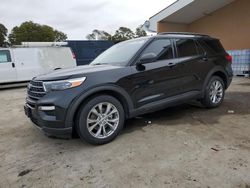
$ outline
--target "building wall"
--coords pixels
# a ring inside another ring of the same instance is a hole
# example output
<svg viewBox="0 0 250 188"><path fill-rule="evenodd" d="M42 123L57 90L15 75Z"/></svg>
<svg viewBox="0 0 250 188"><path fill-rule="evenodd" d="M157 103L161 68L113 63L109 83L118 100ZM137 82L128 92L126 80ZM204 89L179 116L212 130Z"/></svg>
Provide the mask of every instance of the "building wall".
<svg viewBox="0 0 250 188"><path fill-rule="evenodd" d="M187 31L188 25L186 24L180 24L168 22L158 22L157 27L157 29L158 33L163 32L180 32Z"/></svg>
<svg viewBox="0 0 250 188"><path fill-rule="evenodd" d="M212 36L217 37L222 40L221 41L227 50L233 49L243 49L247 48L250 49L250 0L236 0L236 1L215 12L209 16L207 16L196 21L189 25L187 31L190 32L199 32L208 34Z"/></svg>
<svg viewBox="0 0 250 188"><path fill-rule="evenodd" d="M163 23L158 23L158 32L169 31L173 31L194 32L207 34L220 39L224 46L227 50L238 49L250 49L250 0L237 0L232 3L214 12L210 15L208 15L188 25L183 24Z"/></svg>

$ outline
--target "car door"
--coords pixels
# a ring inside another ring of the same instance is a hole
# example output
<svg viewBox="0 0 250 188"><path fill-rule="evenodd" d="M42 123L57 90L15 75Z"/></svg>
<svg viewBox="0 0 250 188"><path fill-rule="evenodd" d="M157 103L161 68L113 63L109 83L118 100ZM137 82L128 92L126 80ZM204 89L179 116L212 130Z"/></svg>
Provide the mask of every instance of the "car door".
<svg viewBox="0 0 250 188"><path fill-rule="evenodd" d="M201 54L199 62L197 64L199 68L199 72L198 74L201 81L200 88L202 88L204 84L204 82L211 70L222 63L223 63L223 59L217 57L225 57L225 53L226 53L224 49L221 45L219 41L214 39L200 39L198 40L197 41L197 47L198 45L199 54Z"/></svg>
<svg viewBox="0 0 250 188"><path fill-rule="evenodd" d="M17 74L15 65L11 57L11 53L9 49L2 49L4 50L0 50L0 83L15 82L17 79Z"/></svg>
<svg viewBox="0 0 250 188"><path fill-rule="evenodd" d="M181 77L180 78L181 83L181 87L180 89L182 93L193 91L197 91L201 89L202 81L201 75L203 74L205 68L206 69L207 69L204 63L207 59L204 56L204 55L199 48L198 44L195 39L187 38L182 38L180 39L175 39L176 52L177 56L179 69L182 73Z"/></svg>
<svg viewBox="0 0 250 188"><path fill-rule="evenodd" d="M140 57L146 54L154 54L155 58L150 62L139 66L135 64L132 68L133 74L131 80L133 88L132 97L137 108L151 102L158 101L165 98L176 95L179 93L178 89L180 86L179 78L180 76L179 68L176 59L174 59L173 45L172 40L165 38L159 38L161 39L156 39L151 42L143 51L137 61L138 64Z"/></svg>

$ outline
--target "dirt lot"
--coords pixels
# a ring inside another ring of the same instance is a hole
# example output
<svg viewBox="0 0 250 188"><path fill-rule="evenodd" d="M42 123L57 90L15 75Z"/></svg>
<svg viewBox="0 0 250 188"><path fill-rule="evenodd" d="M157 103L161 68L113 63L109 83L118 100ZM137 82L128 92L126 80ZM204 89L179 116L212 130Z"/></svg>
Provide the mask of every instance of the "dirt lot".
<svg viewBox="0 0 250 188"><path fill-rule="evenodd" d="M219 109L208 110L193 104L188 104L172 108L127 121L124 131L114 142L103 146L92 146L82 142L78 139L64 140L48 138L35 128L28 119L24 116L23 109L25 94L25 88L4 90L0 91L1 104L0 111L0 188L11 187L101 187L197 187L214 188L233 187L250 188L250 79L244 78L236 78L227 93L223 104Z"/></svg>

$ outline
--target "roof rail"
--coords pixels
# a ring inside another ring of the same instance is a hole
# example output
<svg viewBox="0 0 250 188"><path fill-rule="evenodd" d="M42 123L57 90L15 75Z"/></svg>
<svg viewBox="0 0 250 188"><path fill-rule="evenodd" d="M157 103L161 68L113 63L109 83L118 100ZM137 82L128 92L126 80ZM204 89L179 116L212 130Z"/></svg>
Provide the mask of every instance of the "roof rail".
<svg viewBox="0 0 250 188"><path fill-rule="evenodd" d="M209 35L197 33L183 32L160 32L162 33L158 33L158 35L189 35L200 36L204 36L209 37Z"/></svg>
<svg viewBox="0 0 250 188"><path fill-rule="evenodd" d="M21 45L16 45L13 47L62 47L68 45L68 43L66 42L22 42Z"/></svg>

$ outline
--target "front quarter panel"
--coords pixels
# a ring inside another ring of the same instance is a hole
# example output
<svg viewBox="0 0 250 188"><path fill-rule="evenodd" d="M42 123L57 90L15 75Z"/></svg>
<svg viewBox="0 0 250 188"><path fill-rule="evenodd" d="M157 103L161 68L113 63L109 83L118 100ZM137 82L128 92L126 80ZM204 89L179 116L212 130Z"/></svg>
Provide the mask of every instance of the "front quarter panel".
<svg viewBox="0 0 250 188"><path fill-rule="evenodd" d="M130 88L129 87L131 71L131 67L123 67L114 70L94 73L86 76L87 78L83 86L79 87L77 92L78 94L71 102L67 110L65 121L66 128L67 127L72 127L73 125L74 117L78 109L83 102L88 98L96 93L99 93L103 91L111 91L115 92L121 96L125 99L129 109L133 109L134 107L132 100L129 93Z"/></svg>

